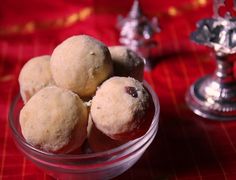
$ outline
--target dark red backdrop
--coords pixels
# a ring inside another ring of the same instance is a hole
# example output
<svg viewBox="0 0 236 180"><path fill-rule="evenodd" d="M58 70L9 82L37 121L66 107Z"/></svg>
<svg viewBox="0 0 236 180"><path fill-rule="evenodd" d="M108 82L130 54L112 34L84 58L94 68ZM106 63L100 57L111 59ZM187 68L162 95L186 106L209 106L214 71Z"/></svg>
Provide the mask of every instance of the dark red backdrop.
<svg viewBox="0 0 236 180"><path fill-rule="evenodd" d="M154 53L155 66L150 73L145 72L145 77L155 90L159 97L161 106L160 125L157 135L154 141L137 164L117 179L226 179L236 179L236 122L214 122L206 120L195 115L187 108L184 99L185 92L194 81L203 75L214 72L215 63L207 48L196 45L189 40L189 35L195 28L196 21L204 17L210 17L212 13L212 2L207 0L174 0L170 1L162 0L139 0L147 17L158 16L160 23L163 32L155 36L159 44ZM1 2L0 11L0 179L51 179L47 175L26 159L15 146L11 137L7 121L10 102L18 90L17 78L22 65L31 58L38 55L49 54L57 44L69 36L82 33L91 35L110 45L118 44L118 31L115 27L118 14L126 14L132 4L132 0L121 0L117 1L105 0L36 0L32 1L26 0L6 0Z"/></svg>

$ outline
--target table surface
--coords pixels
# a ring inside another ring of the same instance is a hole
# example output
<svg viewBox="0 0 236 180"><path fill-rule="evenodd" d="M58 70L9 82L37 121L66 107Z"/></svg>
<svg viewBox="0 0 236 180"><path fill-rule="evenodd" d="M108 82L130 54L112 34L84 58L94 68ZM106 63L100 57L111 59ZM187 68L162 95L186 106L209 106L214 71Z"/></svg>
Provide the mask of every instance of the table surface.
<svg viewBox="0 0 236 180"><path fill-rule="evenodd" d="M150 84L158 95L161 108L159 130L153 142L138 162L129 170L115 179L225 179L236 179L236 121L227 122L211 121L197 116L187 108L184 98L187 90L197 79L214 71L215 67L214 57L210 53L209 49L195 44L189 40L189 34L195 30L197 20L206 17L211 17L212 11L212 2L205 0L184 0L180 2L178 0L168 1L161 0L156 2L149 0L140 0L144 12L148 17L157 16L162 30L161 34L154 35L159 44L153 51L153 67L151 71L145 73L145 78ZM18 89L18 75L21 68L26 61L35 56L46 54L51 54L55 46L68 37L75 34L89 34L99 39L108 45L118 45L119 31L115 27L118 14L126 15L133 1L85 0L55 1L36 0L33 2L24 0L20 1L8 0L0 6L0 179L52 179L24 157L15 146L9 130L8 121L9 106Z"/></svg>

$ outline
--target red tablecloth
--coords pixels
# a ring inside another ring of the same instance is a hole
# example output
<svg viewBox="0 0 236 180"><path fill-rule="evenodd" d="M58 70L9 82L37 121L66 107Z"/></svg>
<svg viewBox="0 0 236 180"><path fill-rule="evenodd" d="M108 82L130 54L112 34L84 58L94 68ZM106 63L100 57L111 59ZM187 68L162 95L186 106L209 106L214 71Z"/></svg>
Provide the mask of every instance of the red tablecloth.
<svg viewBox="0 0 236 180"><path fill-rule="evenodd" d="M213 122L194 115L187 107L184 100L185 93L189 87L196 79L214 71L215 63L207 48L196 45L189 40L189 33L194 31L196 21L204 17L210 17L212 13L212 2L205 0L177 0L167 1L139 0L147 17L158 16L162 32L155 37L159 43L154 53L155 66L152 71L145 73L145 78L151 85L159 96L161 106L160 123L159 130L154 141L139 161L129 170L116 179L220 179L236 179L236 122ZM82 33L91 35L110 45L118 44L119 31L115 27L118 14L126 14L132 4L131 0L112 1L108 0L53 0L49 1L41 0L27 1L5 0L0 7L0 179L52 179L24 157L15 146L10 133L8 123L8 114L11 101L18 90L18 84L17 80L20 69L25 62L34 56L51 53L53 49L59 42L72 35Z"/></svg>

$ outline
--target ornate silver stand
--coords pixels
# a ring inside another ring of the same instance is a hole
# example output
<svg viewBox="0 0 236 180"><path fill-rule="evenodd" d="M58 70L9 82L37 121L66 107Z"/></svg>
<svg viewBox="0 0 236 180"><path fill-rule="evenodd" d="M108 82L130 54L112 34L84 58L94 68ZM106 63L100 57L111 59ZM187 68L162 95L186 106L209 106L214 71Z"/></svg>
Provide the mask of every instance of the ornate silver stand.
<svg viewBox="0 0 236 180"><path fill-rule="evenodd" d="M148 65L148 58L150 54L150 49L156 46L156 42L153 38L154 33L156 32L160 32L160 27L159 29L157 18L152 18L151 22L144 16L140 7L138 0L134 0L134 2L130 11L127 17L123 18L124 17L119 17L118 22L118 26L120 29L120 43L135 51L136 52L145 59L147 64L145 65Z"/></svg>
<svg viewBox="0 0 236 180"><path fill-rule="evenodd" d="M192 85L187 93L186 98L187 105L197 114L203 117L211 119L220 120L236 120L236 80L234 76L233 67L235 59L236 47L236 19L231 17L228 13L224 18L220 17L209 19L205 19L199 22L196 31L191 35L191 39L196 42L213 48L216 56L217 67L214 74L203 77L198 80Z"/></svg>
<svg viewBox="0 0 236 180"><path fill-rule="evenodd" d="M236 119L236 81L233 74L233 61L228 56L224 56L216 55L217 65L217 69L213 75L209 75L199 79L198 81L191 86L188 92L186 97L186 101L190 108L197 114L206 118L220 120L231 120Z"/></svg>

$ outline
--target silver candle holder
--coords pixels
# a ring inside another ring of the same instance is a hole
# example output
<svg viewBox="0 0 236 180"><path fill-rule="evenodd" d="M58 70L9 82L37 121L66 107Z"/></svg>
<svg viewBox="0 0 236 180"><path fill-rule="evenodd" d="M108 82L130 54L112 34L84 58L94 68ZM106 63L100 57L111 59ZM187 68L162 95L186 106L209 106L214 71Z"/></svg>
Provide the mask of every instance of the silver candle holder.
<svg viewBox="0 0 236 180"><path fill-rule="evenodd" d="M226 13L224 17L218 16L217 11L218 7L223 5L224 1L222 0L217 0L214 8L215 16L214 18L204 19L198 22L197 26L197 30L191 34L191 39L197 43L210 47L214 50L217 67L214 73L201 78L192 85L187 93L186 98L187 105L193 110L193 112L201 116L209 119L220 120L236 120L236 80L233 71L233 67L235 59L236 47L236 18L232 17L229 13Z"/></svg>
<svg viewBox="0 0 236 180"><path fill-rule="evenodd" d="M121 44L126 46L136 52L145 59L146 59L146 63L148 64L148 58L150 54L150 50L157 45L157 42L154 40L153 35L160 32L160 28L159 27L157 18L152 18L151 22L143 14L138 0L134 0L134 2L130 11L129 12L127 17L122 17L121 15L118 19L118 26L120 29L120 38L119 40Z"/></svg>

